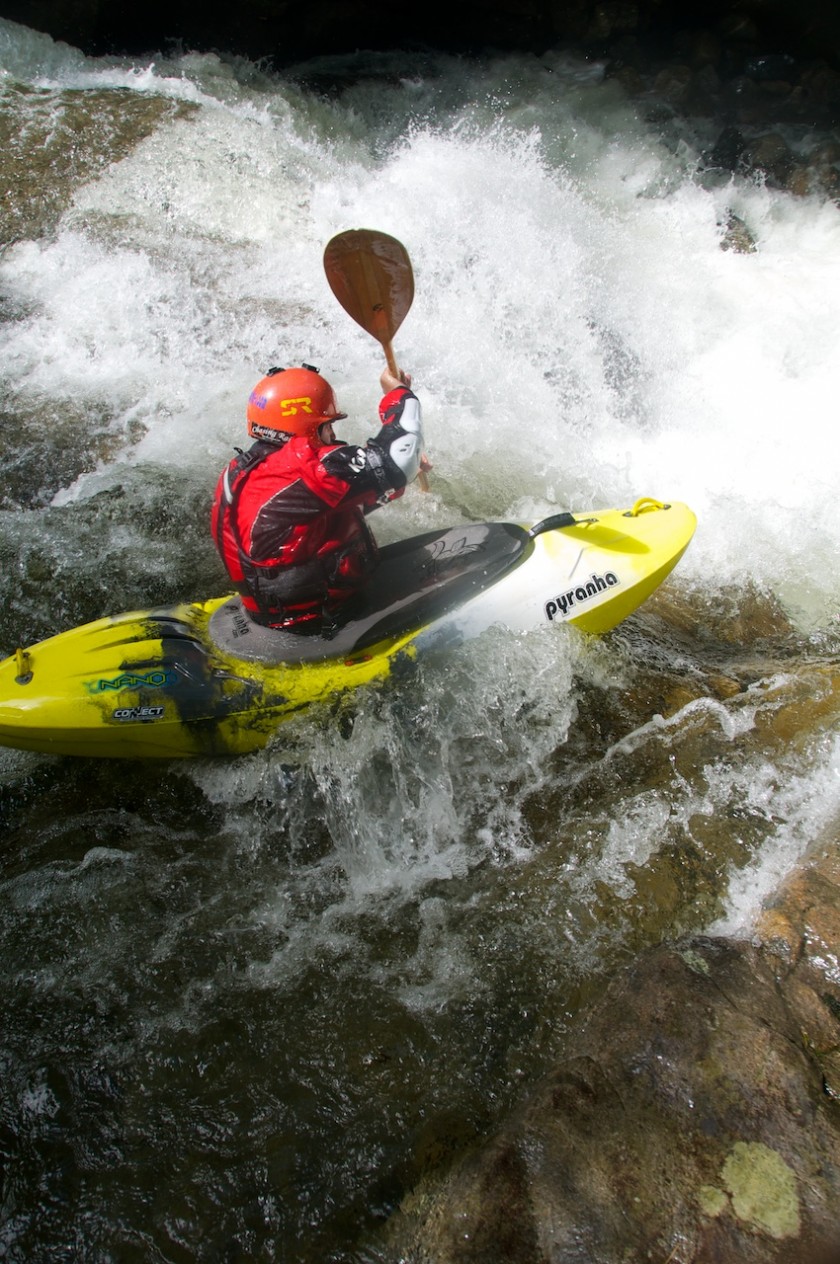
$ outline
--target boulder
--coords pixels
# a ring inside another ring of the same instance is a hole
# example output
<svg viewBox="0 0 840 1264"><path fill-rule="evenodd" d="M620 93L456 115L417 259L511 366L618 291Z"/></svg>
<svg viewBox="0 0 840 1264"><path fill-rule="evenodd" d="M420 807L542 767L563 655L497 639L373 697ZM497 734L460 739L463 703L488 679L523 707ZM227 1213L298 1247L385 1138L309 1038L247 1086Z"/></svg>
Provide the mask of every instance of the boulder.
<svg viewBox="0 0 840 1264"><path fill-rule="evenodd" d="M623 1264L838 1264L840 1247L840 977L836 947L840 939L840 862L829 847L817 862L810 862L779 891L763 915L760 942L700 937L649 950L617 977L567 1043L566 1055L494 1138L462 1160L453 1171L414 1190L389 1227L388 1258L408 1264Z"/></svg>

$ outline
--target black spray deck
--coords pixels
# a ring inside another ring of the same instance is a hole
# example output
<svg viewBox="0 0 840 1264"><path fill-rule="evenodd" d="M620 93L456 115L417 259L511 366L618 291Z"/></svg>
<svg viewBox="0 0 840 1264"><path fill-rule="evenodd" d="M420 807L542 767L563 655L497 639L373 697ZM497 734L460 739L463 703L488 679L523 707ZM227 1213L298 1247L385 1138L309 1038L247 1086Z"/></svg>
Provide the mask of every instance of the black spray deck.
<svg viewBox="0 0 840 1264"><path fill-rule="evenodd" d="M525 559L533 546L528 530L511 523L484 523L431 532L380 548L380 564L365 589L362 606L330 639L295 635L257 625L247 617L237 596L230 599L213 614L209 626L210 641L224 652L245 660L272 664L313 661L352 655L389 637L394 637L436 621L491 585Z"/></svg>

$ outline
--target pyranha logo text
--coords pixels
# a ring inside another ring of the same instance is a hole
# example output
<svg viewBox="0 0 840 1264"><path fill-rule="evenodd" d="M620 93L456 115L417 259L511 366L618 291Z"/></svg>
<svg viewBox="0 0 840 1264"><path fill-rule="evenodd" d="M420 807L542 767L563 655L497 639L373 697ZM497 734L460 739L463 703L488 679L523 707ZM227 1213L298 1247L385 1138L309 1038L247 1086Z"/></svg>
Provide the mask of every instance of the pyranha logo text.
<svg viewBox="0 0 840 1264"><path fill-rule="evenodd" d="M620 583L618 576L613 571L608 571L603 575L597 575L593 573L587 582L558 595L545 603L545 611L548 621L554 621L557 616L565 617L571 608L587 601L604 591Z"/></svg>

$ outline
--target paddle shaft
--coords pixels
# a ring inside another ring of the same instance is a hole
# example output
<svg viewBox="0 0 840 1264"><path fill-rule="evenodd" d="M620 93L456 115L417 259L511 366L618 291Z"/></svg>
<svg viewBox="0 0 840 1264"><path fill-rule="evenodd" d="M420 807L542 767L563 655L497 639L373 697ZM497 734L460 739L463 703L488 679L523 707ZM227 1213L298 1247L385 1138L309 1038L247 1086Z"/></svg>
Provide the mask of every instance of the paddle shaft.
<svg viewBox="0 0 840 1264"><path fill-rule="evenodd" d="M394 376L399 377L400 373L391 341L389 340L382 343L386 359L386 362L389 370Z"/></svg>

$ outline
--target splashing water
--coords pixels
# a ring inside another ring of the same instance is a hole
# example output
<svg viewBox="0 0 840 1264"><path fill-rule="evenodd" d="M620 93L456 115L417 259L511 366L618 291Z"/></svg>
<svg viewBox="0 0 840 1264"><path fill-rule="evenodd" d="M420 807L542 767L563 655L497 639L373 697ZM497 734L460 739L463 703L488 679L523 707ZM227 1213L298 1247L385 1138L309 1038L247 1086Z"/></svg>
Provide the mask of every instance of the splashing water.
<svg viewBox="0 0 840 1264"><path fill-rule="evenodd" d="M16 148L0 164L26 162L0 262L5 489L0 511L2 639L7 648L105 613L224 590L206 523L213 483L244 431L244 398L268 364L315 362L336 386L351 441L373 432L380 350L333 302L320 262L326 240L346 227L378 227L405 242L415 267L416 300L395 342L423 400L434 486L376 515L382 542L467 519L524 519L652 497L687 501L699 516L698 534L662 600L598 645L560 628L513 638L494 628L475 643L424 658L413 675L294 721L270 749L238 761L111 769L8 752L0 756L4 846L2 944L8 1013L5 1119L18 1181L0 1242L11 1258L37 1258L74 1239L104 1259L150 1248L162 1259L205 1258L232 1244L255 1259L348 1257L424 1170L476 1137L550 1059L567 1021L621 954L658 937L706 927L747 932L763 894L837 817L838 745L831 735L839 528L833 401L840 347L840 220L836 207L735 179L711 185L699 176L710 123L652 122L599 67L556 54L474 62L381 55L321 64L280 78L239 60L192 55L140 65L82 54L0 20L0 84ZM748 255L720 249L728 216L743 219L758 247Z"/></svg>

